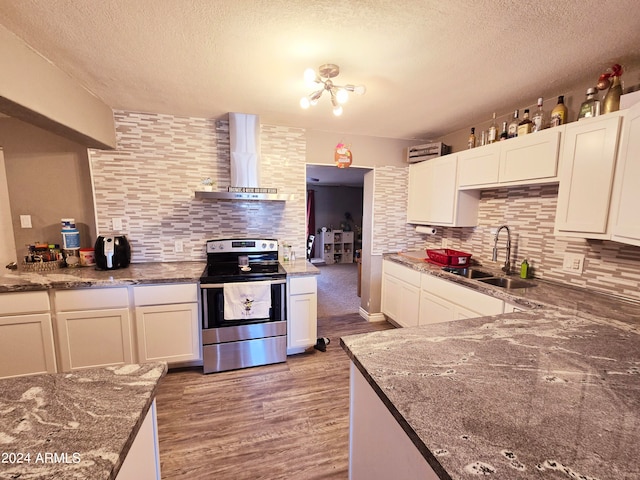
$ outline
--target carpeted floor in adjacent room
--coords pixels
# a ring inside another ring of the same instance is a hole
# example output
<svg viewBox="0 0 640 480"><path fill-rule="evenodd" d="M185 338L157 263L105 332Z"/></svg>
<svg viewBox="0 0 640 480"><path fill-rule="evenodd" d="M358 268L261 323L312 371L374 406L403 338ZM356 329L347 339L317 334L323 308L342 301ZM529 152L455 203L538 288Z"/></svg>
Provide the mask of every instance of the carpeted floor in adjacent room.
<svg viewBox="0 0 640 480"><path fill-rule="evenodd" d="M338 264L317 266L321 273L317 276L318 290L318 318L343 315L359 312L361 299L357 295L357 277L358 265L355 263L348 264Z"/></svg>

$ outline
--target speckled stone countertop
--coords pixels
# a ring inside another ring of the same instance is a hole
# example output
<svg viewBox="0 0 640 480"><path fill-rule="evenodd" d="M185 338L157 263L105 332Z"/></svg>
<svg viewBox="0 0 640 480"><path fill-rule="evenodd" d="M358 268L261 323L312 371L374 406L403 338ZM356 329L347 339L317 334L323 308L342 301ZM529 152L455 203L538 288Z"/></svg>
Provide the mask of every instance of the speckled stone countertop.
<svg viewBox="0 0 640 480"><path fill-rule="evenodd" d="M316 275L320 274L320 270L314 265L306 260L297 259L292 262L281 262L281 264L289 276L299 276Z"/></svg>
<svg viewBox="0 0 640 480"><path fill-rule="evenodd" d="M343 337L340 344L441 479L469 479L484 475L500 480L539 479L640 479L640 358L640 308L637 303L537 280L531 282L537 286L524 289L506 290L445 272L439 267L398 255L385 255L385 258L516 304L532 307L529 311Z"/></svg>
<svg viewBox="0 0 640 480"><path fill-rule="evenodd" d="M483 293L526 308L539 308L543 307L558 308L577 314L601 316L618 320L624 320L632 317L639 318L640 314L640 303L631 299L602 294L584 289L564 285L556 282L552 282L536 279L526 280L531 284L531 288L506 289L443 271L441 267L424 261L398 254L385 254L384 258L412 269L448 280ZM492 272L491 267L477 266L478 269ZM493 272L498 276L503 274L498 270Z"/></svg>
<svg viewBox="0 0 640 480"><path fill-rule="evenodd" d="M24 291L33 290L98 287L144 284L197 282L202 275L206 262L166 262L130 264L127 268L101 271L91 267L63 268L47 272L27 272L6 270L0 274L0 292Z"/></svg>
<svg viewBox="0 0 640 480"><path fill-rule="evenodd" d="M441 479L471 479L483 474L497 480L542 479L640 479L640 340L637 317L632 323L580 317L549 308L530 311L344 337L341 345Z"/></svg>
<svg viewBox="0 0 640 480"><path fill-rule="evenodd" d="M0 380L0 479L43 479L60 480L69 479L114 480L155 397L158 382L166 373L166 363L148 363L82 370L72 373L46 374Z"/></svg>
<svg viewBox="0 0 640 480"><path fill-rule="evenodd" d="M126 268L113 270L101 271L91 267L63 268L51 271L38 273L6 270L0 273L0 293L50 289L54 288L59 289L118 286L127 285L165 283L179 283L198 282L204 270L206 262L189 261L191 262L164 262L131 264ZM306 260L297 260L293 262L282 262L283 267L289 276L316 275L320 273L319 269Z"/></svg>

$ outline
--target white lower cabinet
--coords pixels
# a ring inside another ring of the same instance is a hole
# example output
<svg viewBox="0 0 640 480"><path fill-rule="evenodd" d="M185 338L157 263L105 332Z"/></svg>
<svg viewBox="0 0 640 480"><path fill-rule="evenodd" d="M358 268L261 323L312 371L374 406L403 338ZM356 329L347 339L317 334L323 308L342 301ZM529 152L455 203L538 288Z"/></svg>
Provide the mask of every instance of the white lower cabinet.
<svg viewBox="0 0 640 480"><path fill-rule="evenodd" d="M399 325L403 327L415 326L418 325L418 317L420 298L420 272L384 259L382 274L381 307L382 313Z"/></svg>
<svg viewBox="0 0 640 480"><path fill-rule="evenodd" d="M56 372L55 352L49 303L48 293L43 291L37 292L22 292L2 294L0 304L0 378L5 378L26 375Z"/></svg>
<svg viewBox="0 0 640 480"><path fill-rule="evenodd" d="M154 400L123 462L115 480L161 480L161 475L159 453L157 424L156 401Z"/></svg>
<svg viewBox="0 0 640 480"><path fill-rule="evenodd" d="M440 478L433 470L385 404L352 362L350 368L350 425L349 448L349 479L356 480L364 479L425 480L436 480Z"/></svg>
<svg viewBox="0 0 640 480"><path fill-rule="evenodd" d="M427 274L422 274L419 314L419 325L452 321L483 316L495 315L503 313L504 305L503 301L440 278Z"/></svg>
<svg viewBox="0 0 640 480"><path fill-rule="evenodd" d="M55 322L58 344L58 356L62 372L91 367L98 367L130 363L134 361L128 294L127 287L116 287L114 288L93 288L55 291L55 305L56 317Z"/></svg>
<svg viewBox="0 0 640 480"><path fill-rule="evenodd" d="M159 361L165 361L170 364L175 363L199 361L201 357L201 347L199 323L198 288L196 284L170 284L166 285L149 285L133 287L138 362Z"/></svg>
<svg viewBox="0 0 640 480"><path fill-rule="evenodd" d="M311 346L315 345L317 340L317 280L315 276L296 276L287 278L288 305L287 324L287 355L301 353Z"/></svg>

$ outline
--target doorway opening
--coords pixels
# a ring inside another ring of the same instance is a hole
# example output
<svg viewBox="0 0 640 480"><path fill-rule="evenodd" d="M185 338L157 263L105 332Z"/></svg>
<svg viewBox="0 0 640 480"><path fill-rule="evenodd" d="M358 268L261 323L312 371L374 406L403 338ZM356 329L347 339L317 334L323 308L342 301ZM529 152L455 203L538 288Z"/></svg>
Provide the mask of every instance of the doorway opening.
<svg viewBox="0 0 640 480"><path fill-rule="evenodd" d="M364 190L364 176L373 169L354 167L343 169L327 165L307 165L307 226L308 234L314 237L310 251L310 261L320 269L321 273L318 279L318 318L356 313L360 310L361 270L362 243Z"/></svg>

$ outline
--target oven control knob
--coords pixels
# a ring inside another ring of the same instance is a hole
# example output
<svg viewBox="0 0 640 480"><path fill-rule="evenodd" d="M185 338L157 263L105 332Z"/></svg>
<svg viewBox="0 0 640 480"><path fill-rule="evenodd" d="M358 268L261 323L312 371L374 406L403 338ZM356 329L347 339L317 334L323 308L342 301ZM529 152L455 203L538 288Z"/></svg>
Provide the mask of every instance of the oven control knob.
<svg viewBox="0 0 640 480"><path fill-rule="evenodd" d="M274 243L270 243L269 245L269 249L272 250L276 247L275 246Z"/></svg>
<svg viewBox="0 0 640 480"><path fill-rule="evenodd" d="M267 246L266 243L262 243L261 247L263 248L261 249L266 249Z"/></svg>
<svg viewBox="0 0 640 480"><path fill-rule="evenodd" d="M218 243L218 249L221 250L224 248L224 244L220 243L219 245Z"/></svg>

